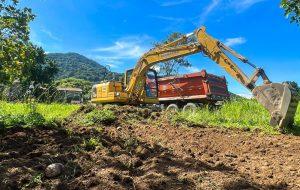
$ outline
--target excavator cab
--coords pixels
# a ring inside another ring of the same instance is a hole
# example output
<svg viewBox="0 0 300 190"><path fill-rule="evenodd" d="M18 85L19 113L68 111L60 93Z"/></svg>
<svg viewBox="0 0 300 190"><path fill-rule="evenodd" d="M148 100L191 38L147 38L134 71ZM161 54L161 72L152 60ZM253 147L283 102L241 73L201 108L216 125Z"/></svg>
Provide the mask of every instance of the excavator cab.
<svg viewBox="0 0 300 190"><path fill-rule="evenodd" d="M140 97L140 102L143 102L143 104L154 104L158 103L158 84L157 73L155 70L151 69L150 69L146 72L145 76L145 80L141 80L145 82L142 92L142 94ZM133 69L132 69L125 71L124 84L124 88L126 88L130 81L133 71Z"/></svg>

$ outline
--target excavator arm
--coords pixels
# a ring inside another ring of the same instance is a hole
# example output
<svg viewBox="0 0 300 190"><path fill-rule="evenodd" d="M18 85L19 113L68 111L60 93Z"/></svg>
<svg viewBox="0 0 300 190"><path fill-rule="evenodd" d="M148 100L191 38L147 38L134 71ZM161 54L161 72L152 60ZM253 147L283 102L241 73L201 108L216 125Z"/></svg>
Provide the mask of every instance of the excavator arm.
<svg viewBox="0 0 300 190"><path fill-rule="evenodd" d="M286 84L272 83L265 73L263 69L258 68L244 57L214 38L207 34L204 26L192 33L185 36L177 40L161 46L152 49L142 56L134 69L126 89L127 94L128 92L129 102L133 103L142 102L142 98L144 94L144 89L147 71L153 66L158 63L197 53L202 53L218 64L221 67L229 74L240 83L252 92L254 97L271 113L271 125L278 125L282 127L293 124L296 111L299 99L294 93L290 86ZM247 76L227 54L230 54L234 57L254 68L254 72L252 76ZM261 76L264 84L260 86L256 86L256 82Z"/></svg>

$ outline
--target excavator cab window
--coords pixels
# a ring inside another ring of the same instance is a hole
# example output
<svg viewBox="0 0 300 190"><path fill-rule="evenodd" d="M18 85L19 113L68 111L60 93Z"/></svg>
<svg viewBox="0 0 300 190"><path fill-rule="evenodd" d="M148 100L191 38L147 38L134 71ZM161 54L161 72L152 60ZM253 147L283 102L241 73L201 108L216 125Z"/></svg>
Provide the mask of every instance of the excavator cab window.
<svg viewBox="0 0 300 190"><path fill-rule="evenodd" d="M126 70L124 80L124 87L126 88L130 81L131 76L133 72L133 69L129 69L131 70Z"/></svg>
<svg viewBox="0 0 300 190"><path fill-rule="evenodd" d="M157 74L155 70L149 70L146 75L146 81L145 88L146 96L149 98L157 98L158 96L158 89Z"/></svg>
<svg viewBox="0 0 300 190"><path fill-rule="evenodd" d="M158 96L158 87L157 76L157 72L154 70L151 69L147 72L146 77L146 81L145 88L146 96L149 98L157 98ZM129 69L131 70L127 70L125 74L124 87L126 88L130 81L132 73L133 73L133 69Z"/></svg>

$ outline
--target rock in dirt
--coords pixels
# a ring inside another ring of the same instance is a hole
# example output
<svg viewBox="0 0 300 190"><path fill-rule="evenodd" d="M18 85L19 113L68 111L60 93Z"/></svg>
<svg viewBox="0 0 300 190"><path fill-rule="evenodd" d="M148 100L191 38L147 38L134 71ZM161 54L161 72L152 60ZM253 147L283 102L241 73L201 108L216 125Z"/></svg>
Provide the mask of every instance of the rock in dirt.
<svg viewBox="0 0 300 190"><path fill-rule="evenodd" d="M117 154L121 152L122 150L122 148L120 146L116 145L112 146L111 149L112 153Z"/></svg>
<svg viewBox="0 0 300 190"><path fill-rule="evenodd" d="M60 175L62 172L64 168L64 165L60 163L53 163L55 164L51 164L48 166L47 167L45 171L45 176L49 178L55 177Z"/></svg>
<svg viewBox="0 0 300 190"><path fill-rule="evenodd" d="M227 157L235 158L237 158L239 157L235 154L231 152L227 153L224 155Z"/></svg>

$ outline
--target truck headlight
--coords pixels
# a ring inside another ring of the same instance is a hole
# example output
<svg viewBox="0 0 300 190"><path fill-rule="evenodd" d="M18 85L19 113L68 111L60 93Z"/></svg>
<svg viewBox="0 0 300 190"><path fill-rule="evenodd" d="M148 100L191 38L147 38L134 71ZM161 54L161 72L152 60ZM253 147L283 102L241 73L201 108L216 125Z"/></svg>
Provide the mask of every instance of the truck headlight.
<svg viewBox="0 0 300 190"><path fill-rule="evenodd" d="M114 94L119 97L121 95L119 94L121 93L117 92Z"/></svg>

